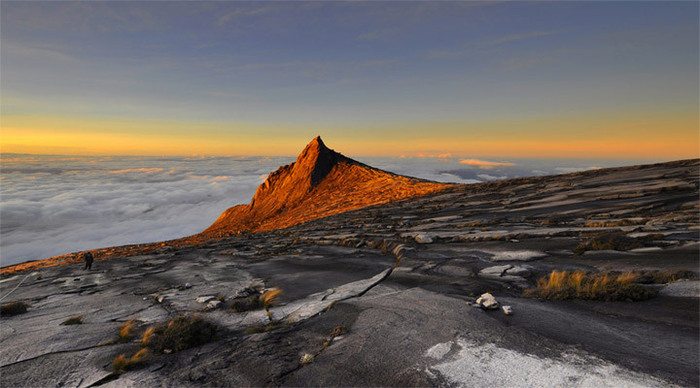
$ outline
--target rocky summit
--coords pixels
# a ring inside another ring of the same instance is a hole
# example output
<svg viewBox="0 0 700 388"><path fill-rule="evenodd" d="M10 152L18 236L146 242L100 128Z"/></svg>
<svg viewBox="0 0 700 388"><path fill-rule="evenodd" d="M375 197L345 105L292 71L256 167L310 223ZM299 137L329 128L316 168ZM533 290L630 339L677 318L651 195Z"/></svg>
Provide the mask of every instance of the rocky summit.
<svg viewBox="0 0 700 388"><path fill-rule="evenodd" d="M328 149L318 137L307 146L295 163L272 173L248 205L230 208L204 234L207 238L98 250L91 270L84 270L76 257L5 268L0 284L2 307L0 374L3 386L498 386L697 386L699 362L700 240L699 159L467 185L443 185L400 176L368 167Z"/></svg>

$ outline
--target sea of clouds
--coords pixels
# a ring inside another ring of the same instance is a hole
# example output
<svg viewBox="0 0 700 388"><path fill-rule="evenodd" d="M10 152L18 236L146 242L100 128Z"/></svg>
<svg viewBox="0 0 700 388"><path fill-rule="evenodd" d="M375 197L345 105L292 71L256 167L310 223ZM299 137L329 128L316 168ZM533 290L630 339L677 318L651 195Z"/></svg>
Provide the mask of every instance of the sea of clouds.
<svg viewBox="0 0 700 388"><path fill-rule="evenodd" d="M293 161L292 157L122 157L10 155L4 154L0 159L0 265L7 265L85 249L172 239L197 233L212 223L222 211L235 204L247 203L260 183L279 166ZM492 161L440 157L436 158L366 158L361 161L384 170L436 181L470 183L520 176L553 174L595 168L602 165L579 161L574 162Z"/></svg>

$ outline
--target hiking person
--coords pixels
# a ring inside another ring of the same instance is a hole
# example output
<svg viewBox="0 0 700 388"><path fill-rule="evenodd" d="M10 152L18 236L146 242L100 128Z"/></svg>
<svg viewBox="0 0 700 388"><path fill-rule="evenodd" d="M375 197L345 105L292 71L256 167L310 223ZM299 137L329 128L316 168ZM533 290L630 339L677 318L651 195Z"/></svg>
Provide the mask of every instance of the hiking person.
<svg viewBox="0 0 700 388"><path fill-rule="evenodd" d="M89 251L83 253L83 259L85 262L85 268L83 269L87 270L91 269L92 264L94 260L93 254Z"/></svg>

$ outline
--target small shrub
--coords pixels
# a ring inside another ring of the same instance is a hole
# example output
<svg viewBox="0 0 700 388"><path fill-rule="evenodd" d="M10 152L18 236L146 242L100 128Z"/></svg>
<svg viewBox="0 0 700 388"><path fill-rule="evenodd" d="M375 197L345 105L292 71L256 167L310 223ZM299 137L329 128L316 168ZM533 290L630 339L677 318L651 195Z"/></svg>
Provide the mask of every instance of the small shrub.
<svg viewBox="0 0 700 388"><path fill-rule="evenodd" d="M166 324L158 326L154 331L153 337L150 341L154 350L164 352L166 349L172 351L179 351L201 345L211 341L215 338L218 330L217 326L210 322L205 320L198 316L180 316L170 320Z"/></svg>
<svg viewBox="0 0 700 388"><path fill-rule="evenodd" d="M130 320L121 325L121 326L119 330L119 338L124 341L127 341L131 339L133 335L134 325L135 327L135 322L134 320Z"/></svg>
<svg viewBox="0 0 700 388"><path fill-rule="evenodd" d="M83 317L81 316L75 316L69 318L60 324L63 325L75 325L82 324L83 322Z"/></svg>
<svg viewBox="0 0 700 388"><path fill-rule="evenodd" d="M638 301L649 299L657 294L656 290L650 289L636 283L639 278L638 274L629 272L616 275L606 273L600 274L587 274L582 271L569 272L565 271L553 271L549 275L539 279L535 287L524 291L523 296L556 300L573 299L615 301L626 300Z"/></svg>
<svg viewBox="0 0 700 388"><path fill-rule="evenodd" d="M230 309L235 312L243 312L255 310L263 308L263 304L258 293L250 296L238 298L229 301Z"/></svg>
<svg viewBox="0 0 700 388"><path fill-rule="evenodd" d="M0 315L5 316L13 316L21 314L26 313L27 309L29 306L26 302L16 301L14 302L10 302L0 305Z"/></svg>

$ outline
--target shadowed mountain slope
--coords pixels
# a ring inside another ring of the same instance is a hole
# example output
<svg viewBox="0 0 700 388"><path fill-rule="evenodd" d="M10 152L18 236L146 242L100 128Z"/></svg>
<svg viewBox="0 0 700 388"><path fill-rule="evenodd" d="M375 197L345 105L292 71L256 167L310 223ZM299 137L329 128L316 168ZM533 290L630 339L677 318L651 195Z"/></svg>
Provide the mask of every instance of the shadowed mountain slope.
<svg viewBox="0 0 700 388"><path fill-rule="evenodd" d="M282 167L270 174L266 180L257 190L250 203L246 205L238 205L228 209L208 228L202 234L208 237L219 237L246 231L256 232L283 228L335 214L368 206L386 203L415 196L428 194L451 186L447 184L426 181L394 174L371 167L344 156L326 147L320 137L316 137L304 149L295 162Z"/></svg>

